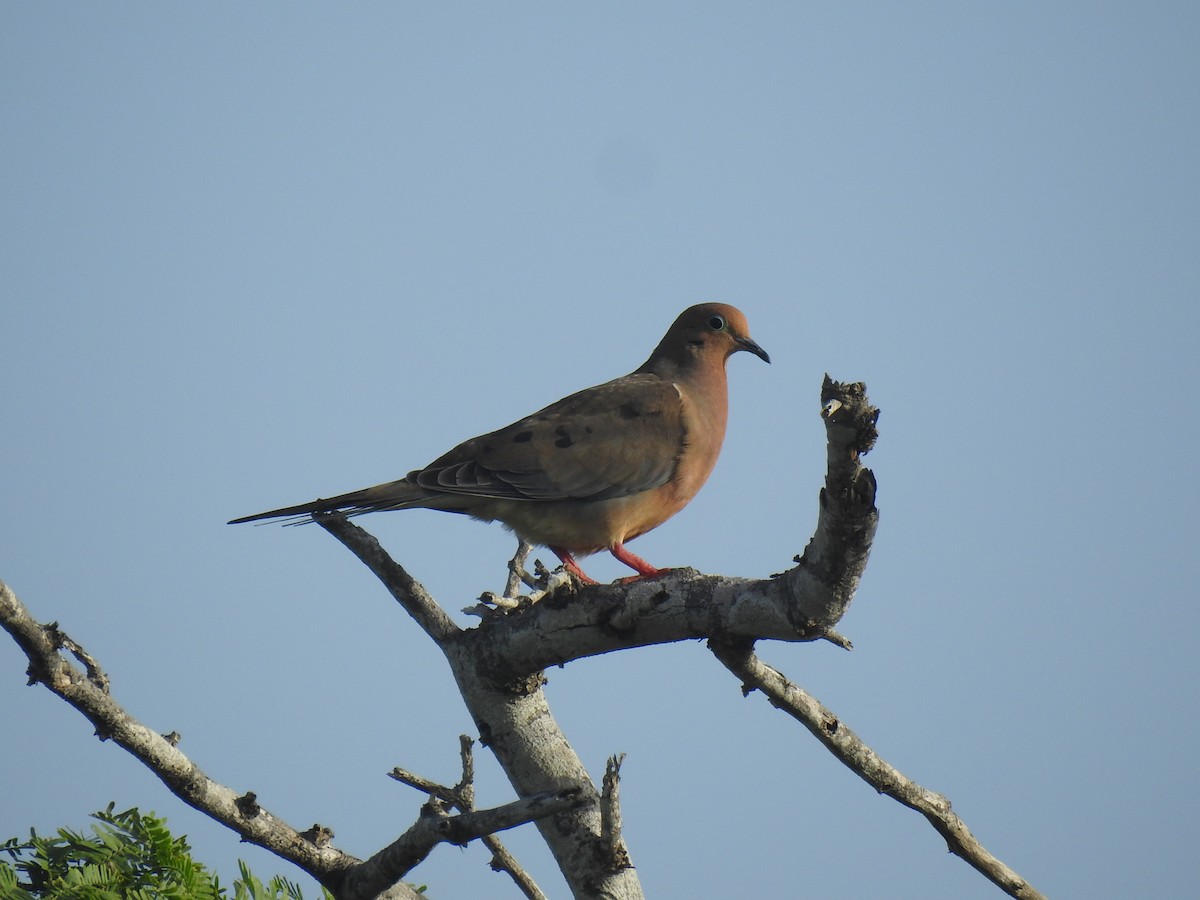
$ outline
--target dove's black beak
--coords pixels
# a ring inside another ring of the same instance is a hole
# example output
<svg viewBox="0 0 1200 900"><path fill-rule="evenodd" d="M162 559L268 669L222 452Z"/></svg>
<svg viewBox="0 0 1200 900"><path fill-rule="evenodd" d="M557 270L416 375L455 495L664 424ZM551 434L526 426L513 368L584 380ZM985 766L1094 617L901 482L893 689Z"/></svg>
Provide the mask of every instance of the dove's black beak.
<svg viewBox="0 0 1200 900"><path fill-rule="evenodd" d="M736 341L738 349L747 351L752 353L770 365L771 360L767 352L753 340L748 337L738 337Z"/></svg>

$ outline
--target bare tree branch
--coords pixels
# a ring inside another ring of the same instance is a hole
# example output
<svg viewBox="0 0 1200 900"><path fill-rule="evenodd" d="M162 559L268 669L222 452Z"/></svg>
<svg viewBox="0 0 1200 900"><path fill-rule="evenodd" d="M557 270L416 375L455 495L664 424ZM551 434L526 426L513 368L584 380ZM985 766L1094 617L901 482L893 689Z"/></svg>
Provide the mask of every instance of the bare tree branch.
<svg viewBox="0 0 1200 900"><path fill-rule="evenodd" d="M338 513L315 517L319 524L336 537L379 577L394 597L443 651L484 744L492 750L520 798L575 789L584 802L536 823L575 896L603 895L618 900L641 900L643 895L634 867L614 871L606 864L600 832L599 793L582 763L553 718L542 688L543 678L539 668L516 672L498 658L483 626L468 630L459 629L416 581L383 550L376 539Z"/></svg>
<svg viewBox="0 0 1200 900"><path fill-rule="evenodd" d="M446 842L462 845L474 839L570 809L581 802L578 790L569 789L558 792L526 797L500 807L448 816L436 801L426 804L418 821L402 836L361 865L345 872L335 893L343 900L370 900L398 881L427 856L438 843Z"/></svg>
<svg viewBox="0 0 1200 900"><path fill-rule="evenodd" d="M755 640L804 641L826 639L849 650L850 642L834 630L856 592L876 530L875 478L860 460L875 442L878 411L868 403L862 384L839 384L826 377L822 390L822 416L827 430L827 469L816 530L793 569L768 579L753 580L706 576L688 568L629 584L576 586L573 581L552 577L536 562L533 577L525 571L526 544L512 561L505 595L515 594L521 581L537 588L538 602L513 596L480 609L482 623L464 631L406 570L390 558L375 538L339 514L315 514L316 521L358 556L444 653L484 745L492 750L521 799L493 810L475 811L471 740L461 738L462 780L450 788L396 768L391 776L431 795L418 820L406 833L364 863L331 847L331 831L318 824L302 834L264 811L251 791L240 795L210 780L177 749L178 735L158 736L131 718L108 695L108 680L93 657L55 626L37 625L6 586L0 583L0 619L30 659L30 680L45 684L90 718L102 739L114 739L155 772L184 801L315 876L342 900L416 897L400 879L440 842L463 843L481 836L493 851L492 868L508 871L528 898L544 900L544 895L491 833L534 820L575 896L641 900L642 890L622 837L618 794L621 757L610 757L600 792L552 717L542 689L544 667L622 648L705 637L719 660L742 679L745 690L762 690L773 704L797 718L844 763L874 787L925 815L957 854L1014 897L1037 900L1043 896L980 845L942 797L915 784L885 762L824 707L753 654ZM82 672L62 656L65 649L86 668Z"/></svg>
<svg viewBox="0 0 1200 900"><path fill-rule="evenodd" d="M505 806L451 817L426 809L416 824L397 840L365 863L331 846L332 831L318 824L302 833L263 808L254 792L239 793L207 777L178 747L179 733L157 734L126 713L109 694L109 684L93 657L55 624L39 625L8 585L0 581L0 624L14 639L30 661L28 672L31 684L41 683L89 718L101 740L111 740L143 762L177 796L187 804L238 833L244 840L262 847L309 873L342 900L366 900L382 896L392 900L416 900L421 895L399 880L440 842L460 843L570 809L580 804L579 791L571 788L529 796ZM61 654L64 649L85 664L83 672ZM470 787L463 785L459 793L469 795Z"/></svg>
<svg viewBox="0 0 1200 900"><path fill-rule="evenodd" d="M493 751L520 797L575 786L589 802L537 825L576 896L602 895L637 900L643 895L633 866L614 867L604 832L600 794L552 716L542 690L542 668L582 657L645 644L726 635L794 641L824 639L847 643L832 630L851 601L864 568L877 522L874 476L860 462L875 440L878 411L868 403L862 384L838 384L826 377L821 395L830 451L817 531L797 566L784 576L756 581L707 576L683 568L661 577L627 584L558 589L517 614L489 616L477 627L465 630L440 623L437 606L371 537L341 515L321 516L317 521L367 564L444 652L484 744Z"/></svg>
<svg viewBox="0 0 1200 900"><path fill-rule="evenodd" d="M357 864L358 860L330 846L319 846L257 804L252 794L241 794L210 779L172 741L141 724L118 705L108 693L106 681L87 676L58 652L67 646L78 659L82 649L73 641L65 640L58 626L43 626L36 622L11 589L0 581L0 621L29 658L30 683L41 683L89 718L102 741L110 739L141 761L181 800L237 832L245 840L262 847L291 862L325 883L331 876ZM88 663L89 670L96 668L94 661Z"/></svg>
<svg viewBox="0 0 1200 900"><path fill-rule="evenodd" d="M452 787L442 785L397 767L388 775L392 778L430 795L462 812L474 811L474 780L473 741L468 735L460 735L460 755L462 763L462 775L459 783ZM481 837L482 842L493 854L489 864L493 871L507 873L528 900L547 900L535 881L495 835L488 834Z"/></svg>
<svg viewBox="0 0 1200 900"><path fill-rule="evenodd" d="M827 469L825 485L819 496L820 504L817 528L796 567L782 576L790 595L794 618L819 630L832 628L841 620L854 596L863 573L878 522L878 513L875 507L876 485L874 474L862 465L862 457L871 450L878 436L876 425L880 411L869 403L863 383L836 383L826 375L822 387L821 400L827 438Z"/></svg>
<svg viewBox="0 0 1200 900"><path fill-rule="evenodd" d="M600 896L614 900L641 900L643 895L636 871L633 867L614 871L607 863L601 834L600 795L576 753L552 715L543 690L544 680L540 672L520 677L488 668L487 660L474 657L474 641L456 640L443 647L462 695L480 734L480 742L491 750L520 797L574 787L586 802L571 810L538 821L536 825L555 858L574 897Z"/></svg>
<svg viewBox="0 0 1200 900"><path fill-rule="evenodd" d="M517 861L510 851L493 835L488 835L481 839L485 846L491 850L493 855L489 864L493 871L507 873L510 877L528 900L548 900L547 896L542 892L537 884L529 874Z"/></svg>
<svg viewBox="0 0 1200 900"><path fill-rule="evenodd" d="M619 795L620 771L625 755L624 753L609 757L603 781L601 801L601 836L607 847L611 865L618 869L631 865L627 848L622 837L622 822Z"/></svg>
<svg viewBox="0 0 1200 900"><path fill-rule="evenodd" d="M364 530L350 524L342 513L314 513L314 521L339 540L375 574L402 607L439 646L459 633L460 629L420 583L384 551L376 538Z"/></svg>
<svg viewBox="0 0 1200 900"><path fill-rule="evenodd" d="M714 642L709 644L716 657L742 681L744 695L756 690L763 692L774 706L786 712L802 724L844 764L878 791L923 814L947 842L949 850L960 857L1011 896L1023 900L1046 900L1043 896L1015 872L984 848L952 809L948 799L913 782L879 756L825 706L756 656L749 642Z"/></svg>
<svg viewBox="0 0 1200 900"><path fill-rule="evenodd" d="M822 417L827 431L827 472L820 499L817 529L796 566L782 575L759 580L702 575L691 569L676 569L662 577L625 584L593 585L555 592L515 615L489 617L477 628L463 632L461 639L474 645L473 652L485 654L491 668L521 676L578 658L626 648L715 636L796 641L827 639L846 647L849 643L833 630L849 606L864 571L878 521L875 476L861 462L877 438L878 409L870 404L862 384L833 382L827 375L822 386Z"/></svg>

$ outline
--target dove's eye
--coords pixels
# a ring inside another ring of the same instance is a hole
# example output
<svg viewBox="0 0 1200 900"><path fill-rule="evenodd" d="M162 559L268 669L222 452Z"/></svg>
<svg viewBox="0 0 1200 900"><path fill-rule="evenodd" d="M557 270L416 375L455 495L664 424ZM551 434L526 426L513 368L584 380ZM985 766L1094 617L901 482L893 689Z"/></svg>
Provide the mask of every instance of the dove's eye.
<svg viewBox="0 0 1200 900"><path fill-rule="evenodd" d="M713 331L720 331L726 327L726 321L722 316L714 315L708 320L708 324Z"/></svg>

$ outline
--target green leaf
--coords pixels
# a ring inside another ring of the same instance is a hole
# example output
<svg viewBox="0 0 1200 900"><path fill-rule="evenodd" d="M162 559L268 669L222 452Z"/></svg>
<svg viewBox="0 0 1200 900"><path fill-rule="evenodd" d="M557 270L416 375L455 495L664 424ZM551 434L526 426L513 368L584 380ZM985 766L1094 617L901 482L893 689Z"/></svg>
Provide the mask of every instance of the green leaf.
<svg viewBox="0 0 1200 900"><path fill-rule="evenodd" d="M93 814L90 835L60 827L52 836L40 836L31 828L28 840L9 838L0 845L0 874L0 900L231 900L230 895L220 884L218 876L192 857L186 837L173 837L164 818L132 808L115 813L115 803L110 803L104 810ZM305 900L300 885L278 874L265 884L240 860L238 877L232 885L232 900ZM334 900L331 894L322 888L321 900Z"/></svg>

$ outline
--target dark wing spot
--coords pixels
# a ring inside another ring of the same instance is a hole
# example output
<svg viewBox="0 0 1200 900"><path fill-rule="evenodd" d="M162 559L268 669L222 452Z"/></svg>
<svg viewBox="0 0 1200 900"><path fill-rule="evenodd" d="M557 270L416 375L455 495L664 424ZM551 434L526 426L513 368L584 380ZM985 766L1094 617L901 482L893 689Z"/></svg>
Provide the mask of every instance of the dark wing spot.
<svg viewBox="0 0 1200 900"><path fill-rule="evenodd" d="M632 419L640 417L642 413L634 403L626 403L618 407L618 414L624 419Z"/></svg>
<svg viewBox="0 0 1200 900"><path fill-rule="evenodd" d="M520 443L529 442L533 437L532 431L526 431L520 432L513 436L512 441L515 443Z"/></svg>
<svg viewBox="0 0 1200 900"><path fill-rule="evenodd" d="M574 440L569 433L566 427L560 425L555 429L555 433L560 436L554 442L555 446L559 448L568 448L574 444Z"/></svg>

